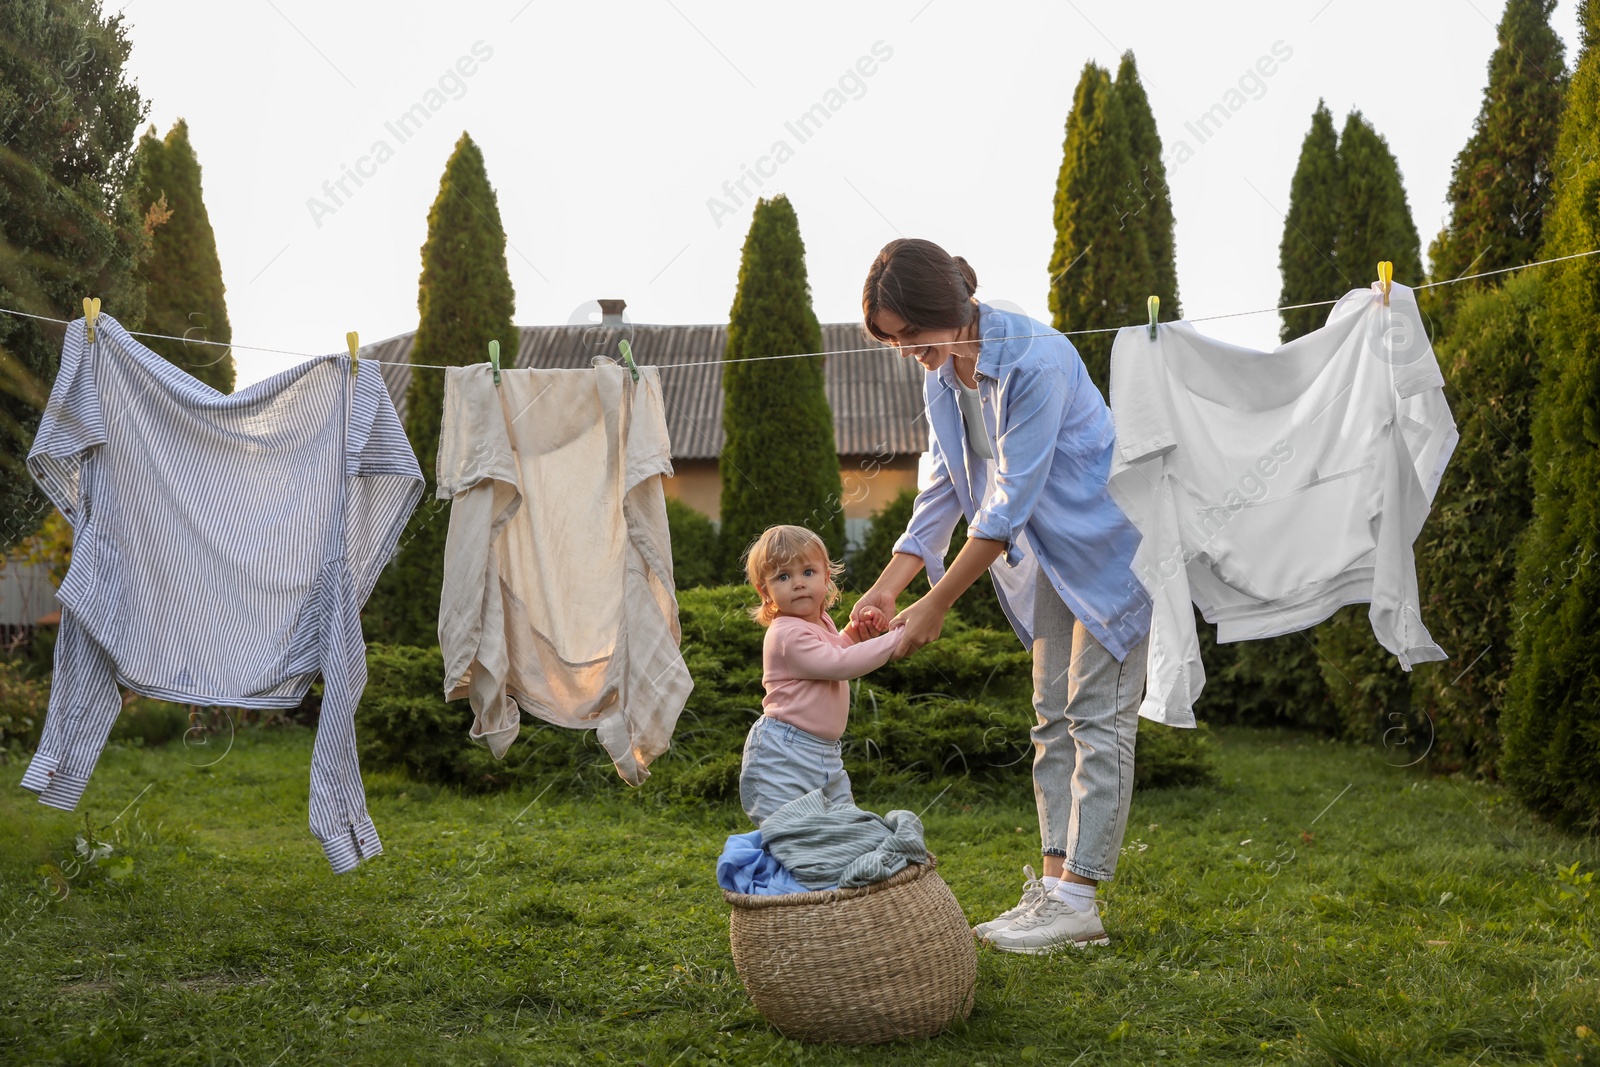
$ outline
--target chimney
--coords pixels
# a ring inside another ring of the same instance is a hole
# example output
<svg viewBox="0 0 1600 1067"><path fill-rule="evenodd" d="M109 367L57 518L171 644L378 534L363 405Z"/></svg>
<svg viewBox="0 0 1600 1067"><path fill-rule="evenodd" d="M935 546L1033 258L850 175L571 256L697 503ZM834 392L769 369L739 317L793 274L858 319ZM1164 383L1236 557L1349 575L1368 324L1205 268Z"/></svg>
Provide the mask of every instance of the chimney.
<svg viewBox="0 0 1600 1067"><path fill-rule="evenodd" d="M601 311L601 327L621 327L623 323L623 312L626 306L625 299L599 299L598 303Z"/></svg>

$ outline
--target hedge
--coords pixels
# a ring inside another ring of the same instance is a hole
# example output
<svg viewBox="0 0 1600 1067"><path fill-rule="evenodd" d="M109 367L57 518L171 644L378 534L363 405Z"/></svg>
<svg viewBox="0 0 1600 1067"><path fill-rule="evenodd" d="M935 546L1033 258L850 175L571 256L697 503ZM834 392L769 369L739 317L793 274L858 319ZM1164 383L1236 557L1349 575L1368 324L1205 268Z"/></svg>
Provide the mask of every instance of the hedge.
<svg viewBox="0 0 1600 1067"><path fill-rule="evenodd" d="M1031 658L1013 635L973 626L953 612L939 641L852 684L853 718L845 738L846 762L861 800L900 783L953 778L977 789L987 783L1014 785L1027 780L1031 746ZM464 701L446 703L441 696L442 661L437 648L373 645L368 654L369 680L356 717L363 766L400 769L415 777L476 792L553 781L579 791L616 787L619 781L591 732L561 729L525 718L522 734L501 762L466 738L472 714ZM748 585L685 590L679 595L684 655L695 685L675 732L672 749L657 762L644 788L670 796L734 802L744 735L761 710L761 650L764 633L746 614L757 598ZM1207 731L1178 730L1140 721L1135 784L1143 788L1200 783L1210 775ZM834 614L842 620L856 595L850 593Z"/></svg>

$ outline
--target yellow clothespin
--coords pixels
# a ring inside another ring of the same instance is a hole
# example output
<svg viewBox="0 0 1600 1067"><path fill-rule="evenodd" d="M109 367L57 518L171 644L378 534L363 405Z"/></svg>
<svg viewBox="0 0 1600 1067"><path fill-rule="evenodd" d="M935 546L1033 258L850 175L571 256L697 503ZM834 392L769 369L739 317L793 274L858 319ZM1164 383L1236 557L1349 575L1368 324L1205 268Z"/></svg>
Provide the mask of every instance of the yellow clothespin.
<svg viewBox="0 0 1600 1067"><path fill-rule="evenodd" d="M1393 263L1389 261L1379 261L1378 266L1378 276L1383 298L1384 305L1388 307L1393 275Z"/></svg>
<svg viewBox="0 0 1600 1067"><path fill-rule="evenodd" d="M500 345L498 340L490 340L488 344L489 360L492 367L494 385L499 386L501 381Z"/></svg>
<svg viewBox="0 0 1600 1067"><path fill-rule="evenodd" d="M1160 302L1159 296L1150 295L1147 302L1149 321L1149 335L1152 340L1157 339L1157 327Z"/></svg>
<svg viewBox="0 0 1600 1067"><path fill-rule="evenodd" d="M351 361L351 365L352 375L355 376L358 372L359 357L358 356L359 340L357 331L349 331L346 336L347 344Z"/></svg>
<svg viewBox="0 0 1600 1067"><path fill-rule="evenodd" d="M95 343L96 333L96 322L101 310L101 299L85 297L83 301L84 316L86 321L87 342L91 344Z"/></svg>

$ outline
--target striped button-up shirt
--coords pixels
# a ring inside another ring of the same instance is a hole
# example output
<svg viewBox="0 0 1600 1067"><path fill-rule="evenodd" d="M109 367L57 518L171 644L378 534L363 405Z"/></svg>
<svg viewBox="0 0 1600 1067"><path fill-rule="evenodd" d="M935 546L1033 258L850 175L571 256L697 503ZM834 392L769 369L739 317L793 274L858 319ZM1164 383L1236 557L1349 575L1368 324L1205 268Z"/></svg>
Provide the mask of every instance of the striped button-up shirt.
<svg viewBox="0 0 1600 1067"><path fill-rule="evenodd" d="M92 346L81 318L68 327L59 372L28 460L30 473L74 528L74 552L60 595L62 609L52 689L41 741L22 781L48 805L71 811L85 788L121 705L119 687L171 702L256 709L295 707L320 673L325 691L311 766L310 825L336 872L343 873L382 850L366 806L356 753L353 715L367 676L359 613L422 491L421 472L376 367L352 377L348 356L321 357L230 395L218 393L139 343L111 317L101 314Z"/></svg>

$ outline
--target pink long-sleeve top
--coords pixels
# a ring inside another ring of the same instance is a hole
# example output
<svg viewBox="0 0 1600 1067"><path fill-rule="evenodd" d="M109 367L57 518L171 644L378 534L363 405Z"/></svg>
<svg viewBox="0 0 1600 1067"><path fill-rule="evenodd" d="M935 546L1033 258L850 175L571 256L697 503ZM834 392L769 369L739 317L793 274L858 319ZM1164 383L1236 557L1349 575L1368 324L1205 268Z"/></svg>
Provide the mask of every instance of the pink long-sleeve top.
<svg viewBox="0 0 1600 1067"><path fill-rule="evenodd" d="M824 613L820 625L791 616L779 616L771 622L764 640L763 657L764 713L827 740L838 740L847 725L849 702L848 682L886 664L896 648L900 634L898 627L880 636L856 642L838 630L832 619Z"/></svg>

